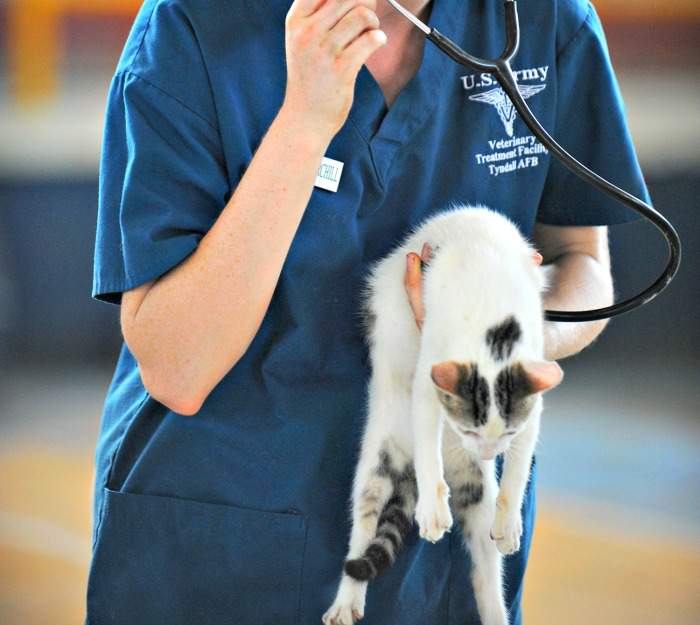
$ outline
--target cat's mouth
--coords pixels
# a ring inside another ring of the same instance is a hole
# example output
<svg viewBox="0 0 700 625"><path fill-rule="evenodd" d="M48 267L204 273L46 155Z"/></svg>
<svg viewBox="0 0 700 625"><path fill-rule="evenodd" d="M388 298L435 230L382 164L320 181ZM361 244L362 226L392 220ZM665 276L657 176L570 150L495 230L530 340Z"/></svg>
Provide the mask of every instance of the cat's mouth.
<svg viewBox="0 0 700 625"><path fill-rule="evenodd" d="M481 459L484 460L493 460L498 454L499 453L495 450L491 451L480 451L479 454Z"/></svg>

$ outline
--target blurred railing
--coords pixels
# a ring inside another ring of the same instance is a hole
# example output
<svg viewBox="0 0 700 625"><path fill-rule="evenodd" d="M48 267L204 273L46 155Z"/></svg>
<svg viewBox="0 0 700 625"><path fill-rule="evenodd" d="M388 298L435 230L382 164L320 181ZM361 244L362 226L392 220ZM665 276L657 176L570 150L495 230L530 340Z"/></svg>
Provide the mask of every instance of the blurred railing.
<svg viewBox="0 0 700 625"><path fill-rule="evenodd" d="M49 101L56 92L60 82L59 67L67 43L62 35L62 26L67 16L133 16L142 3L138 0L10 0L8 10L8 48L10 63L10 82L15 100L21 106ZM604 22L673 22L696 21L700 18L700 4L695 0L593 0Z"/></svg>
<svg viewBox="0 0 700 625"><path fill-rule="evenodd" d="M62 34L62 25L67 16L115 16L134 15L142 3L138 0L11 0L8 7L8 33L7 41L10 66L10 82L16 102L21 105L28 105L49 100L56 92L60 78L58 69L63 55L66 42Z"/></svg>
<svg viewBox="0 0 700 625"><path fill-rule="evenodd" d="M591 0L603 20L638 21L679 21L689 19L697 19L700 15L700 7L697 0L672 0L668 1L658 0Z"/></svg>

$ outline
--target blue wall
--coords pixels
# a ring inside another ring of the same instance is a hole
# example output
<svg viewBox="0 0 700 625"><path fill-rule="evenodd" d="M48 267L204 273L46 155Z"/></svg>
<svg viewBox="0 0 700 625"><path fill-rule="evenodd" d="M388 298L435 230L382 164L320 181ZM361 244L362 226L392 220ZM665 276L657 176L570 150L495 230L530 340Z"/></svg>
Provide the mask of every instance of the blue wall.
<svg viewBox="0 0 700 625"><path fill-rule="evenodd" d="M90 299L97 199L97 180L91 180L39 182L0 181L0 272L8 273L15 292L17 306L8 331L0 335L5 358L95 362L95 358L114 361L120 342L117 307ZM700 304L700 287L697 280L699 230L696 198L700 196L700 180L690 172L686 175L648 179L655 206L675 224L683 240L684 256L679 276L659 299L644 309L629 313L611 323L596 349L608 353L622 353L644 360L662 355L685 360L696 358L700 345L700 325L697 311ZM615 278L620 296L630 294L656 277L666 256L664 241L650 224L636 223L610 227Z"/></svg>

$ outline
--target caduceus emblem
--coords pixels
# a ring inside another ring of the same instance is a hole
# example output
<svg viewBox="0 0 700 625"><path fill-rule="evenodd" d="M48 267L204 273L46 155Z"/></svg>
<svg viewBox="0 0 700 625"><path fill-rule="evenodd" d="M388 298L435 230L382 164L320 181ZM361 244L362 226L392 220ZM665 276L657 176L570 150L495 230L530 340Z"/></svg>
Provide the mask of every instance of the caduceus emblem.
<svg viewBox="0 0 700 625"><path fill-rule="evenodd" d="M502 88L498 87L485 92L469 96L469 100L488 103L495 107L509 137L512 137L514 132L514 122L517 115L517 111L509 98ZM522 95L523 99L527 99L545 89L546 84L538 85L518 85L518 89Z"/></svg>

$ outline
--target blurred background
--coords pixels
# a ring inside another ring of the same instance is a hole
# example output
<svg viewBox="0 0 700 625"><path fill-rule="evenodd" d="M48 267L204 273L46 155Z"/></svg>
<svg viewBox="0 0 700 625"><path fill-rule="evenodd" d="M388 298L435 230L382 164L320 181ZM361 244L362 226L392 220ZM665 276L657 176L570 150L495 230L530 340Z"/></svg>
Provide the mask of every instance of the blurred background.
<svg viewBox="0 0 700 625"><path fill-rule="evenodd" d="M656 303L611 322L602 337L581 354L563 361L567 382L548 395L538 456L538 517L523 603L527 625L697 625L700 621L700 386L699 371L700 331L698 269L700 179L700 5L694 0L598 0L595 4L603 20L628 111L632 131L655 205L677 226L684 244L684 261L678 278ZM90 299L98 185L97 171L105 98L114 67L139 2L132 0L0 0L0 624L5 625L62 625L82 623L90 546L93 457L102 406L120 346L118 308ZM650 225L635 224L610 227L614 267L620 297L631 293L655 277L665 259L665 245Z"/></svg>

